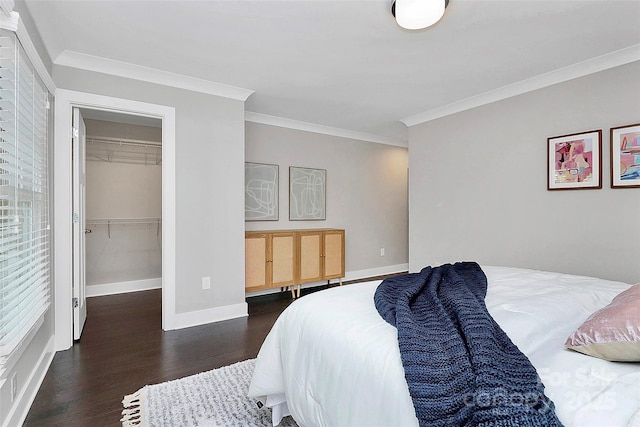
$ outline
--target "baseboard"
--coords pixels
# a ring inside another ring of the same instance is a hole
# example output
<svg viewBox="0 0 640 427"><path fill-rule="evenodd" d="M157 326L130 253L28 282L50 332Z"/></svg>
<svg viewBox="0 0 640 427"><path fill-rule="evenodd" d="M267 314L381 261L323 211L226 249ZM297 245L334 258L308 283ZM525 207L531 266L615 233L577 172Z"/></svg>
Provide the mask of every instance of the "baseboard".
<svg viewBox="0 0 640 427"><path fill-rule="evenodd" d="M42 384L55 355L55 341L53 336L51 336L38 360L34 368L30 373L26 381L26 386L22 387L20 392L17 397L14 404L11 409L3 427L18 426L22 426Z"/></svg>
<svg viewBox="0 0 640 427"><path fill-rule="evenodd" d="M248 316L248 306L246 302L225 306L184 313L176 313L170 324L165 330L179 329L206 324L242 317Z"/></svg>
<svg viewBox="0 0 640 427"><path fill-rule="evenodd" d="M342 281L358 280L370 277L373 277L401 272L408 271L408 263L400 264L369 269L346 272ZM280 288L273 288L262 290L249 292L245 293L247 297L266 295L280 292ZM301 285L302 288L307 288L326 285L327 281L316 282L306 283ZM339 283L339 279L333 279L329 282L333 284Z"/></svg>
<svg viewBox="0 0 640 427"><path fill-rule="evenodd" d="M342 281L356 280L363 279L363 278L380 276L381 275L392 274L400 272L408 271L408 263L400 264L369 269L360 270L356 271L346 272L345 277Z"/></svg>
<svg viewBox="0 0 640 427"><path fill-rule="evenodd" d="M116 294L140 291L155 289L158 289L162 287L162 278L155 278L149 279L110 283L93 285L86 285L86 297L92 297Z"/></svg>

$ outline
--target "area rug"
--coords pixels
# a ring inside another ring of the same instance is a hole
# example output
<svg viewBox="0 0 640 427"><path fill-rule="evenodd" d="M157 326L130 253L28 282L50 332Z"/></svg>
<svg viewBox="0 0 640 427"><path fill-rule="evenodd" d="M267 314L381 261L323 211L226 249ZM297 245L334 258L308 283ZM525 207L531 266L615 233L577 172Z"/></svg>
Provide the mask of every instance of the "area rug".
<svg viewBox="0 0 640 427"><path fill-rule="evenodd" d="M123 427L224 427L272 427L271 412L267 407L259 408L255 401L247 397L248 388L255 365L255 358L242 362L176 380L154 385L148 385L134 393L125 397L123 401L122 422ZM279 425L283 427L292 427L297 425L291 417L285 417Z"/></svg>

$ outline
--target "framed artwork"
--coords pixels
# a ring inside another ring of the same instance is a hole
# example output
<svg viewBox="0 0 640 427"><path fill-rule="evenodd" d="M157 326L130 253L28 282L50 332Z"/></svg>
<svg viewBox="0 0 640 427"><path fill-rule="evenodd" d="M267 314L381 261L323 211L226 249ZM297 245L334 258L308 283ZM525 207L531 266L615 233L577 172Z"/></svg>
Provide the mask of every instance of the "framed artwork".
<svg viewBox="0 0 640 427"><path fill-rule="evenodd" d="M247 162L245 165L245 221L277 221L279 216L278 208L279 186L279 169L278 165L254 163Z"/></svg>
<svg viewBox="0 0 640 427"><path fill-rule="evenodd" d="M611 188L627 188L640 187L640 124L635 124L610 129L611 153Z"/></svg>
<svg viewBox="0 0 640 427"><path fill-rule="evenodd" d="M547 190L597 189L602 188L602 158L601 154L602 138L602 130L585 132L548 138Z"/></svg>
<svg viewBox="0 0 640 427"><path fill-rule="evenodd" d="M326 220L326 170L297 167L290 167L289 188L290 203L289 204L289 220Z"/></svg>

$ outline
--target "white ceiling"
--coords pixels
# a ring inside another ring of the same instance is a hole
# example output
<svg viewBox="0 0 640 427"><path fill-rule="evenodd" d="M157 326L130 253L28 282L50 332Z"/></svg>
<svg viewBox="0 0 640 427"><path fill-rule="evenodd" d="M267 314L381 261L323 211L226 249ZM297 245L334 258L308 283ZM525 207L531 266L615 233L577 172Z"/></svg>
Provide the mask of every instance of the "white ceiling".
<svg viewBox="0 0 640 427"><path fill-rule="evenodd" d="M45 1L26 0L26 4L54 64L70 52L91 55L256 91L247 101L246 109L252 112L378 136L406 142L406 127L400 120L419 116L448 105L546 75L557 70L622 50L640 60L640 1L636 0L535 0L451 0L444 17L436 26L420 31L406 31L397 26L390 13L391 0L351 1L306 0L270 1L115 0Z"/></svg>

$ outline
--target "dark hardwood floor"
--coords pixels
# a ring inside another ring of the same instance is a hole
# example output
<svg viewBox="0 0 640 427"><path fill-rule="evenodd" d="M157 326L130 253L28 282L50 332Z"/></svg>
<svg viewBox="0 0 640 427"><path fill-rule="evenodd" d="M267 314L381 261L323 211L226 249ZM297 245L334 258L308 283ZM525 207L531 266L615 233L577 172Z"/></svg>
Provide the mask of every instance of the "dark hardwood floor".
<svg viewBox="0 0 640 427"><path fill-rule="evenodd" d="M167 332L161 330L161 289L92 298L87 300L88 316L81 340L70 349L56 354L23 426L89 426L93 427L120 426L121 404L124 395L132 393L147 384L154 384L202 372L251 358L255 358L265 338L279 314L293 301L289 292L247 298L249 317ZM302 295L325 288L326 286L302 290ZM358 281L388 277L381 276Z"/></svg>
<svg viewBox="0 0 640 427"><path fill-rule="evenodd" d="M277 317L292 301L289 292L248 299L249 317L167 332L161 330L161 289L133 293L91 298L87 300L88 316L81 340L70 349L56 354L27 417L24 426L120 426L121 401L125 394L130 394L147 384L153 384L175 379L256 357L262 343Z"/></svg>

